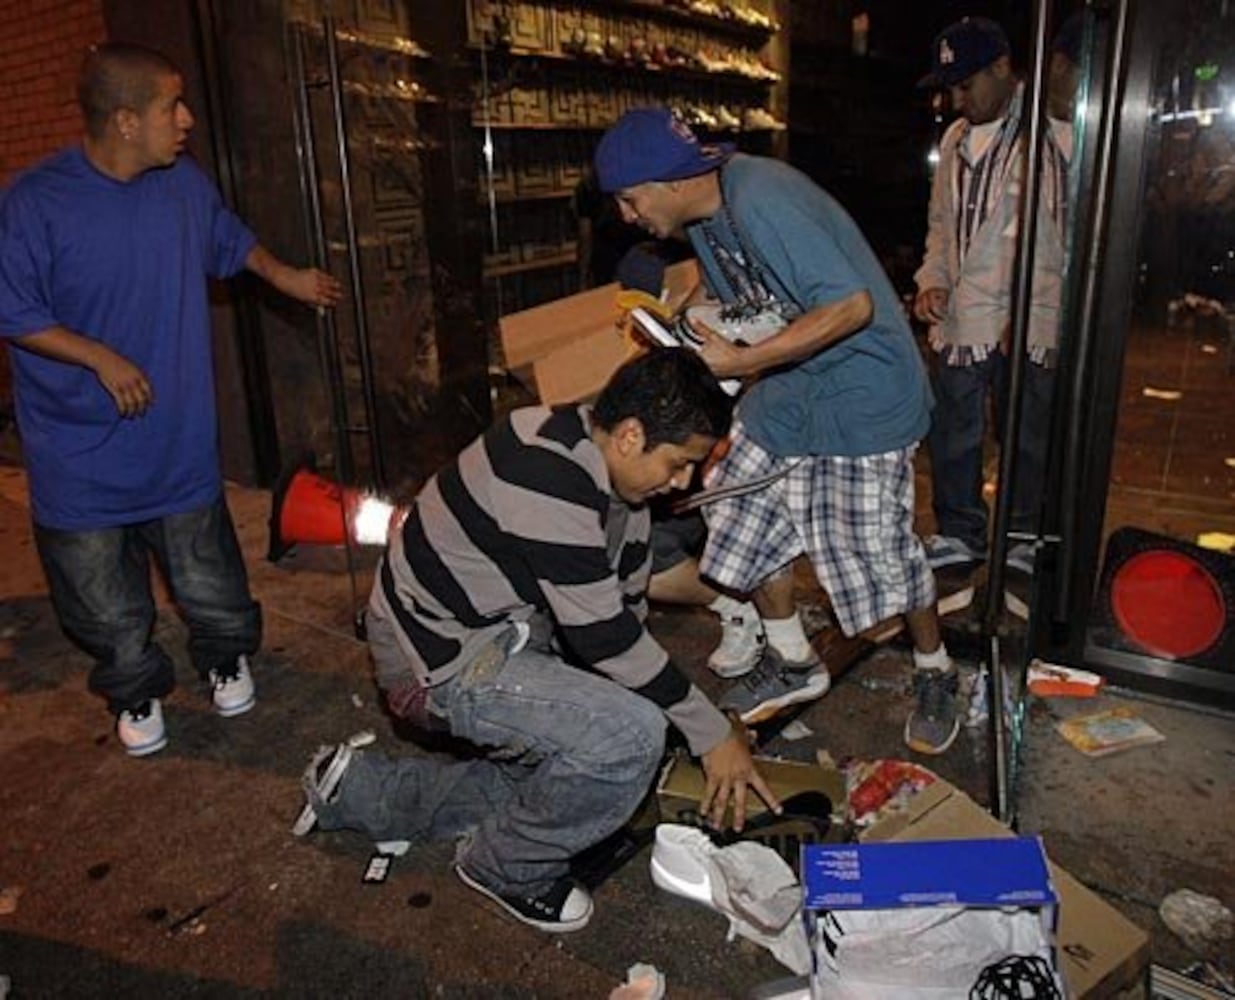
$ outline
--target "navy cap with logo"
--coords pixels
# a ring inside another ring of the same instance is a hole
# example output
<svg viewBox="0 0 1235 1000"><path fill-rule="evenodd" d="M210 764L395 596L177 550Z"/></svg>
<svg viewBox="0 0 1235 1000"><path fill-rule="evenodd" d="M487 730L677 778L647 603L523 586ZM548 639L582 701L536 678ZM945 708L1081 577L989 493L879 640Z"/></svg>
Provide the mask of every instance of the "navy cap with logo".
<svg viewBox="0 0 1235 1000"><path fill-rule="evenodd" d="M691 129L667 107L646 107L629 110L605 133L597 147L594 159L598 184L603 192L612 193L647 182L677 180L707 173L723 165L734 152L732 143L701 144Z"/></svg>
<svg viewBox="0 0 1235 1000"><path fill-rule="evenodd" d="M1002 27L995 21L982 17L967 17L944 29L933 42L933 71L918 82L918 87L941 89L957 85L1010 53L1009 41Z"/></svg>

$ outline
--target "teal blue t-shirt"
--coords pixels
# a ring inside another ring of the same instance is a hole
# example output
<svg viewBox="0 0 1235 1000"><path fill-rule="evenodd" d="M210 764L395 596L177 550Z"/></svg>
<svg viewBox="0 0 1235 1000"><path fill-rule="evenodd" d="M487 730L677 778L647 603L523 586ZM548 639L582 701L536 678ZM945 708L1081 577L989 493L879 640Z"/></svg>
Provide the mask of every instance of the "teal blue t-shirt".
<svg viewBox="0 0 1235 1000"><path fill-rule="evenodd" d="M789 319L865 289L873 301L873 318L867 327L796 365L762 375L741 397L738 413L753 440L774 455L874 455L912 445L926 436L933 402L924 366L895 291L857 225L839 203L799 171L777 160L738 154L720 172L725 207L714 216L687 229L709 290L725 303L740 303L754 294L763 296ZM745 262L745 273L734 275L733 259ZM724 267L716 252L727 259Z"/></svg>
<svg viewBox="0 0 1235 1000"><path fill-rule="evenodd" d="M60 326L106 344L142 369L153 387L154 403L141 417L122 419L109 393L90 370L16 348L10 349L18 424L36 524L62 530L92 530L139 522L203 507L218 498L222 485L219 467L207 277L226 277L240 271L257 238L222 202L216 189L189 157L182 156L170 167L146 171L126 184L95 170L79 147L56 155L17 179L0 199L0 336L7 339Z"/></svg>

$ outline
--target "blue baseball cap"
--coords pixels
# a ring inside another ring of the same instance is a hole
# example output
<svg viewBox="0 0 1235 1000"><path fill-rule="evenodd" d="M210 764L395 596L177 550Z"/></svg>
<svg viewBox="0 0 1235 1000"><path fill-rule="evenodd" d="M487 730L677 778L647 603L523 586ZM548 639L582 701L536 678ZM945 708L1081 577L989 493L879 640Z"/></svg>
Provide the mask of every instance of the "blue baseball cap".
<svg viewBox="0 0 1235 1000"><path fill-rule="evenodd" d="M629 110L605 132L597 148L594 159L598 183L603 192L612 193L647 182L676 180L700 175L717 169L727 161L734 151L733 143L701 144L691 128L666 107L646 107Z"/></svg>
<svg viewBox="0 0 1235 1000"><path fill-rule="evenodd" d="M967 17L944 29L933 42L933 71L918 81L918 88L944 89L957 85L1010 53L1010 46L1006 33L998 23L985 17Z"/></svg>

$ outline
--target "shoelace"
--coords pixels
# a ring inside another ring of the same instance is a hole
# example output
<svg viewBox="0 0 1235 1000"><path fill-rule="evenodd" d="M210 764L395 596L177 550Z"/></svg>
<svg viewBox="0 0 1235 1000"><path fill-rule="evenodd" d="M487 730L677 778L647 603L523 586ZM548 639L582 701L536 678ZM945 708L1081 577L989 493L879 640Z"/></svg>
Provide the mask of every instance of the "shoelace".
<svg viewBox="0 0 1235 1000"><path fill-rule="evenodd" d="M955 696L957 685L955 671L944 673L937 671L920 671L915 678L916 685L920 693L921 702L925 715L932 719L942 716L949 701Z"/></svg>
<svg viewBox="0 0 1235 1000"><path fill-rule="evenodd" d="M769 681L776 680L787 683L785 676L786 668L780 657L765 650L764 655L754 669L743 679L743 683L747 689L753 693L757 693L762 686Z"/></svg>

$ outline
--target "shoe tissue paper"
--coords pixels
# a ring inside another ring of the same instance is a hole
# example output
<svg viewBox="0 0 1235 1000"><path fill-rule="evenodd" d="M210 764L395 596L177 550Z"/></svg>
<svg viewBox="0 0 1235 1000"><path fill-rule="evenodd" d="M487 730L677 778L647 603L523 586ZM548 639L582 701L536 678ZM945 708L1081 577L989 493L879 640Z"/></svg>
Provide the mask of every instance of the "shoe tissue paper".
<svg viewBox="0 0 1235 1000"><path fill-rule="evenodd" d="M1054 945L1057 900L1037 837L1006 839L809 846L803 860L806 924L816 960L812 978L812 996L835 1000L954 1000L957 996L1063 998Z"/></svg>

